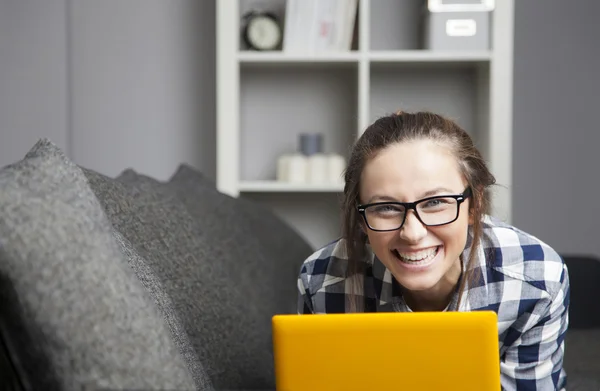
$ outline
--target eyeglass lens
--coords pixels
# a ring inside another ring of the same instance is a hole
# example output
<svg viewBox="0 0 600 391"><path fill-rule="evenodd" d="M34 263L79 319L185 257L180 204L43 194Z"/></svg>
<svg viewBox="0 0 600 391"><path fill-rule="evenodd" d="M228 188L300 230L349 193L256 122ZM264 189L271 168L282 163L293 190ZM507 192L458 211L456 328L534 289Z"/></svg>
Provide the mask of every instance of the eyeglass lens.
<svg viewBox="0 0 600 391"><path fill-rule="evenodd" d="M426 225L440 225L450 223L458 217L459 204L455 198L447 197L439 197L419 203L416 208L420 220ZM368 206L365 210L365 216L368 224L372 229L379 230L391 230L400 228L405 218L406 210L404 206L392 203L381 204Z"/></svg>

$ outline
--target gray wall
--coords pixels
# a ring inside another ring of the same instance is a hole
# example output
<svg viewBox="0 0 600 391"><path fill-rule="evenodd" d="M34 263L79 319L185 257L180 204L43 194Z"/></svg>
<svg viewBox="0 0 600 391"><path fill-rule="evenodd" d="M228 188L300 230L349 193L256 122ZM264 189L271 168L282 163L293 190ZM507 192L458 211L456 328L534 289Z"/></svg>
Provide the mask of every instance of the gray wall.
<svg viewBox="0 0 600 391"><path fill-rule="evenodd" d="M67 121L67 71L65 65L67 56L66 47L66 9L64 1L0 0L0 167L21 158L24 154L35 142L42 135L50 138L62 148L68 148Z"/></svg>
<svg viewBox="0 0 600 391"><path fill-rule="evenodd" d="M72 160L113 177L129 166L159 179L167 179L181 162L185 162L201 170L211 178L215 178L215 42L215 1L176 0L0 0L0 165L19 159L39 137L48 137L67 150Z"/></svg>
<svg viewBox="0 0 600 391"><path fill-rule="evenodd" d="M214 178L215 167L214 62L214 0L0 0L0 166L19 159L38 137L50 137L66 149L77 162L109 175L115 175L127 166L159 178L167 178L180 162L188 162ZM546 241L562 252L600 254L600 245L595 224L600 215L600 207L597 201L600 134L593 116L598 103L600 56L598 47L600 3L595 0L543 0L516 0L514 114L514 223Z"/></svg>
<svg viewBox="0 0 600 391"><path fill-rule="evenodd" d="M600 3L596 0L516 0L514 59L514 141L513 222L521 228L536 235L562 252L592 254L600 257L600 205L598 201L600 193L600 133L598 115L600 84L600 53L598 16L600 12Z"/></svg>

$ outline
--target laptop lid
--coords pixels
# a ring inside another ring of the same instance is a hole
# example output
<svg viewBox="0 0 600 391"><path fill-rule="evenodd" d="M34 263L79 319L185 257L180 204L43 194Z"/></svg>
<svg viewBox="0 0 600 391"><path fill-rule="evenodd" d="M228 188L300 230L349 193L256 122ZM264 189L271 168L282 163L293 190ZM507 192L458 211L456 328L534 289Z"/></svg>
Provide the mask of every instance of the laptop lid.
<svg viewBox="0 0 600 391"><path fill-rule="evenodd" d="M365 313L355 314L299 315L276 315L272 320L274 350L276 391L310 391L397 390L470 390L477 391L500 390L500 375L499 352L496 313L491 311L470 312Z"/></svg>

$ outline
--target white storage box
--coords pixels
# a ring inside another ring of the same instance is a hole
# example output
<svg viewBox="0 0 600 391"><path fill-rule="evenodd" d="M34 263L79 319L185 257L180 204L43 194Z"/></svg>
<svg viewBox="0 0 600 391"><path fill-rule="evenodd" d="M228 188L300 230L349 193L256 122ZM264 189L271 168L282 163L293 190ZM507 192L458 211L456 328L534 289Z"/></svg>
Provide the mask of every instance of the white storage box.
<svg viewBox="0 0 600 391"><path fill-rule="evenodd" d="M424 48L430 50L450 51L465 50L473 51L490 49L490 43L492 14L495 4L494 0L428 0L425 12L424 29Z"/></svg>

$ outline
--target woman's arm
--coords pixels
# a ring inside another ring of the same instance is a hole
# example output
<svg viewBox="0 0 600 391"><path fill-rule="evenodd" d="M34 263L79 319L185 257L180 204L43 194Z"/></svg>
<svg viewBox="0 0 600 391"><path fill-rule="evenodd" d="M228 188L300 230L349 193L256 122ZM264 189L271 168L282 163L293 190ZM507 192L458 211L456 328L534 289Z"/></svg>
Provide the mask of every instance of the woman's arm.
<svg viewBox="0 0 600 391"><path fill-rule="evenodd" d="M564 352L564 339L568 326L568 313L570 288L567 267L563 266L559 289L555 290L545 298L541 299L535 306L536 312L539 316L538 322L524 332L513 345L509 347L501 359L501 379L502 389L508 391L536 391L559 390L565 387L565 380L562 373Z"/></svg>

